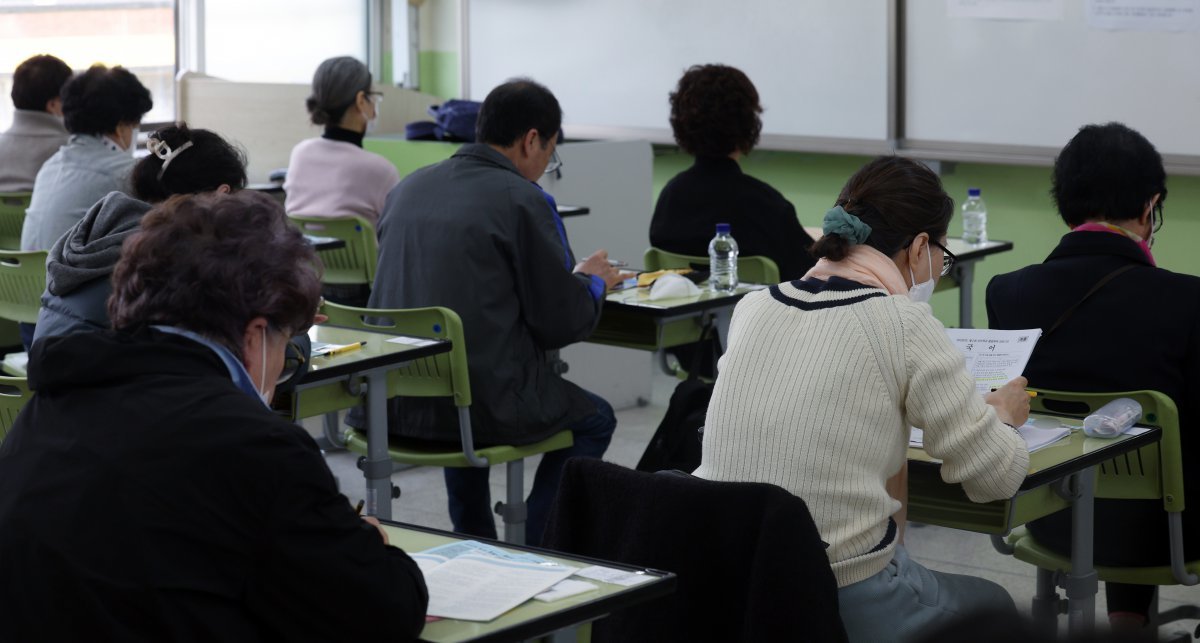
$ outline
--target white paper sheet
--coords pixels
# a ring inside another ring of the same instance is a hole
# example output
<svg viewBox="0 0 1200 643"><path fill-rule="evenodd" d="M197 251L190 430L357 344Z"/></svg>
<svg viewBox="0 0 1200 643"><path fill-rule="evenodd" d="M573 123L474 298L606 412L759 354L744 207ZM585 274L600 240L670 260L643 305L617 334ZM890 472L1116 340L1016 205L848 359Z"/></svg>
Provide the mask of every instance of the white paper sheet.
<svg viewBox="0 0 1200 643"><path fill-rule="evenodd" d="M1087 24L1094 29L1140 31L1193 31L1200 30L1200 0L1088 0L1086 10Z"/></svg>
<svg viewBox="0 0 1200 643"><path fill-rule="evenodd" d="M539 564L504 560L487 555L465 554L438 565L424 574L430 597L427 613L432 616L482 622L492 620L539 594L574 573L577 568L548 563Z"/></svg>
<svg viewBox="0 0 1200 643"><path fill-rule="evenodd" d="M599 566L590 566L577 571L575 575L581 577L624 586L634 586L651 580L655 577L646 574Z"/></svg>
<svg viewBox="0 0 1200 643"><path fill-rule="evenodd" d="M416 346L420 347L430 345L437 343L437 340L404 336L398 336L385 341L392 343L402 344Z"/></svg>
<svg viewBox="0 0 1200 643"><path fill-rule="evenodd" d="M1018 428L1018 432L1025 442L1027 450L1031 453L1055 443L1069 436L1071 431L1071 427L1063 426L1052 428L1040 428L1033 423L1032 419L1024 425ZM910 430L909 447L923 448L923 433L922 429L914 427Z"/></svg>
<svg viewBox="0 0 1200 643"><path fill-rule="evenodd" d="M999 20L1063 20L1064 8L1062 0L947 0L947 13L950 18L988 19Z"/></svg>
<svg viewBox="0 0 1200 643"><path fill-rule="evenodd" d="M599 589L597 585L588 582L569 579L565 579L556 584L548 590L535 596L535 600L546 602L552 602L576 595Z"/></svg>
<svg viewBox="0 0 1200 643"><path fill-rule="evenodd" d="M947 335L964 356L967 371L975 378L977 391L985 396L991 389L996 388L1021 375L1027 364L1037 340L1041 333L1040 329L1016 330L969 329L946 329Z"/></svg>

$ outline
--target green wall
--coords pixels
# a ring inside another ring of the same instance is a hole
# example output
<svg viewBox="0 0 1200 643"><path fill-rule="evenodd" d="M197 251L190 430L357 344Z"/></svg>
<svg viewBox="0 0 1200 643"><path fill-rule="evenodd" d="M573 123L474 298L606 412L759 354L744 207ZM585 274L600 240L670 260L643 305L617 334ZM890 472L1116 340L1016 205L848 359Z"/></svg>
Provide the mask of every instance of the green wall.
<svg viewBox="0 0 1200 643"><path fill-rule="evenodd" d="M976 266L974 314L975 326L986 326L985 287L992 276L1044 260L1066 231L1053 206L1049 193L1051 168L963 163L943 166L943 179L947 192L960 204L969 187L980 187L988 208L988 237L1014 242L1014 250L985 258ZM803 226L819 226L824 212L831 205L845 180L868 158L759 150L742 159L743 170L777 187L795 206ZM1165 225L1155 240L1154 253L1159 266L1178 272L1200 275L1200 256L1195 243L1200 237L1200 177L1174 176L1168 178L1169 196L1165 204ZM657 148L654 166L654 198L670 178L690 165L692 158L671 148ZM937 317L948 325L958 326L957 290L935 293L932 306ZM961 233L961 220L957 215L949 228L951 237ZM1150 302L1131 302L1131 305L1154 305Z"/></svg>
<svg viewBox="0 0 1200 643"><path fill-rule="evenodd" d="M461 97L459 85L459 56L457 52L449 51L442 51L424 50L419 52L418 65L420 91L445 99L457 98Z"/></svg>

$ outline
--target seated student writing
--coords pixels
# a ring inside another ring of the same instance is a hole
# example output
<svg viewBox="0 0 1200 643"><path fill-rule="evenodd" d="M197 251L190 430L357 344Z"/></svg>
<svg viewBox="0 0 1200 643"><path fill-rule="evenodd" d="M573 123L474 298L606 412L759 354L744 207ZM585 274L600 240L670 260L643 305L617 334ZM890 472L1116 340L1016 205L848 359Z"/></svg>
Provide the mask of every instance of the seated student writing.
<svg viewBox="0 0 1200 643"><path fill-rule="evenodd" d="M312 437L267 408L282 368L288 338L310 327L319 301L320 275L315 252L270 196L242 193L173 197L144 215L140 231L126 240L113 275L109 309L115 330L46 338L36 343L30 356L30 386L36 391L0 447L0 605L0 641L364 641L379 637L380 625L365 614L387 614L386 634L409 641L423 629L428 594L419 568L403 551L387 545L384 531L360 518L340 493Z"/></svg>
<svg viewBox="0 0 1200 643"><path fill-rule="evenodd" d="M799 278L816 262L808 250L814 241L800 224L794 206L769 184L743 173L738 161L753 150L760 137L762 109L756 88L742 71L725 65L702 65L689 68L670 95L671 110L670 121L676 143L696 160L692 166L667 182L657 201L649 232L651 245L664 251L705 257L717 223L729 223L741 256L766 256L776 263L783 281Z"/></svg>
<svg viewBox="0 0 1200 643"><path fill-rule="evenodd" d="M941 474L948 483L960 483L971 500L982 502L1013 496L1026 475L1029 457L1023 441L1011 426L1024 423L1030 405L1020 377L985 398L980 397L960 355L925 302L951 263L943 247L953 208L937 176L921 164L901 157L880 157L868 163L850 178L824 221L824 235L813 248L820 260L804 278L744 296L731 319L729 350L723 355L707 417L698 477L714 480L764 482L779 485L806 501L823 540L839 587L839 609L851 641L904 641L958 614L984 606L1016 612L1011 599L1002 587L982 579L931 571L909 558L898 538L896 515L904 499L889 494L887 482L905 467L910 426L924 428L926 451L943 460Z"/></svg>
<svg viewBox="0 0 1200 643"><path fill-rule="evenodd" d="M47 258L47 284L33 339L85 330L109 329L107 301L111 292L110 275L119 258L123 241L136 232L143 216L155 205L176 194L225 193L242 189L247 183L244 155L214 132L201 129L191 130L182 122L155 131L146 142L151 153L138 161L132 172L132 197L120 192L111 192L91 207L80 221L54 243Z"/></svg>
<svg viewBox="0 0 1200 643"><path fill-rule="evenodd" d="M1161 157L1152 144L1139 133L1120 123L1083 126L1055 159L1052 193L1060 216L1069 229L1044 262L993 278L986 289L989 326L1002 329L1044 328L1025 371L1032 386L1056 390L1106 392L1150 389L1167 394L1178 406L1184 467L1184 485L1187 498L1200 497L1200 439L1195 434L1200 422L1200 277L1158 268L1151 250L1167 196L1166 175ZM1169 564L1167 521L1161 501L1098 499L1095 505L1095 562L1113 566L1155 566ZM1145 625L1156 587L1106 582L1105 587L1110 622L1117 627ZM1069 554L1070 514L1066 510L1027 525L1038 542L1062 554ZM1185 558L1200 558L1200 512L1189 507L1183 514Z"/></svg>

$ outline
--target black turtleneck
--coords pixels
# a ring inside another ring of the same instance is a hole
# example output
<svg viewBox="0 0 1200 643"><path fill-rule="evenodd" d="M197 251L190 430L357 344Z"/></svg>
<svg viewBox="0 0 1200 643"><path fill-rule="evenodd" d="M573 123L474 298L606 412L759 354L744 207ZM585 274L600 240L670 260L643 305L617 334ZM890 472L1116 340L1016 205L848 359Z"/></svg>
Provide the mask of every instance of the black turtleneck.
<svg viewBox="0 0 1200 643"><path fill-rule="evenodd" d="M363 143L364 133L357 132L339 127L335 125L327 125L321 137L326 139L351 143L361 148Z"/></svg>

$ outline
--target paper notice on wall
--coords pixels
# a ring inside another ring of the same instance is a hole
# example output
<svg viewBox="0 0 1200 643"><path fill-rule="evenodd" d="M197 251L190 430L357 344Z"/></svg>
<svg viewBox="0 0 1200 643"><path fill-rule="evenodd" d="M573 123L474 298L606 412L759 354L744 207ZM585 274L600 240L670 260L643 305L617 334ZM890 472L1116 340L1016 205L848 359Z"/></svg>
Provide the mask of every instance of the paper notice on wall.
<svg viewBox="0 0 1200 643"><path fill-rule="evenodd" d="M1087 0L1087 24L1094 29L1141 31L1200 31L1200 0Z"/></svg>
<svg viewBox="0 0 1200 643"><path fill-rule="evenodd" d="M949 17L992 20L1032 20L1051 21L1062 20L1064 16L1064 0L947 0L947 12Z"/></svg>

